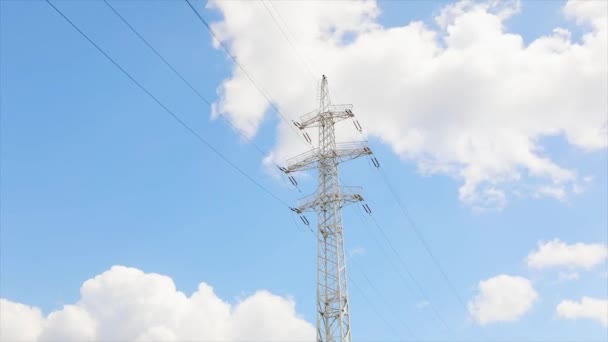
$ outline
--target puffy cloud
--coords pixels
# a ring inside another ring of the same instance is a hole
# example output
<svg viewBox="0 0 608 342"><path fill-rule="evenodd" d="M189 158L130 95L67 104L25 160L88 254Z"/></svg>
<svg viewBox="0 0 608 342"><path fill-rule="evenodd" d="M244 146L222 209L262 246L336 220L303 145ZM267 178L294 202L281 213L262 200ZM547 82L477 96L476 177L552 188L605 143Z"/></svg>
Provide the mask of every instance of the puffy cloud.
<svg viewBox="0 0 608 342"><path fill-rule="evenodd" d="M36 308L13 302L0 298L0 340L5 341L34 341L41 333L43 329L43 320L41 312L38 308Z"/></svg>
<svg viewBox="0 0 608 342"><path fill-rule="evenodd" d="M595 150L607 147L608 124L606 119L608 87L606 1L569 1L564 8L564 15L587 30L580 42L572 40L568 30L558 27L550 34L539 37L526 45L522 37L505 29L504 21L519 11L519 1L493 1L486 3L464 1L444 6L435 19L435 29L418 21L395 27L384 27L377 21L380 10L375 1L313 1L260 3L254 2L210 1L208 6L221 12L223 19L213 25L220 40L226 44L285 115L293 119L314 108L317 88L301 64L312 65L328 75L332 88L342 101L354 101L356 114L367 134L389 144L398 155L417 164L421 172L445 174L463 180L458 194L461 200L478 209L504 207L510 192L563 199L581 189L580 178L576 171L558 165L542 150L542 137L561 135L571 144L583 150ZM220 97L214 107L214 115L222 113L230 117L241 129L253 136L270 108L240 69L235 66L231 76L219 86ZM278 127L276 147L267 159L282 161L306 147L285 123L281 122ZM296 48L291 47L267 11L271 11ZM343 139L352 139L350 130L344 127L337 135Z"/></svg>
<svg viewBox="0 0 608 342"><path fill-rule="evenodd" d="M479 285L479 293L473 300L468 303L468 309L471 316L475 321L482 325L494 322L503 321L513 321L517 320L524 314L531 309L534 302L538 299L538 295L531 283L528 279L518 276L513 276L502 274L480 282Z"/></svg>
<svg viewBox="0 0 608 342"><path fill-rule="evenodd" d="M564 9L564 13L568 18L572 19L581 24L589 24L596 27L601 27L605 25L606 11L607 9L606 4L598 4L591 1L568 1Z"/></svg>
<svg viewBox="0 0 608 342"><path fill-rule="evenodd" d="M528 266L534 268L539 269L555 267L562 267L590 269L604 261L608 256L608 246L601 243L589 244L581 243L567 244L557 239L545 243L539 242L538 249L530 253L527 257L526 261Z"/></svg>
<svg viewBox="0 0 608 342"><path fill-rule="evenodd" d="M568 300L561 301L556 309L557 314L561 317L568 319L579 319L583 318L595 320L599 322L604 326L608 326L608 299L600 299L588 297L582 297L581 301L579 302Z"/></svg>
<svg viewBox="0 0 608 342"><path fill-rule="evenodd" d="M196 291L189 297L178 291L170 278L159 274L145 273L137 269L120 266L114 266L109 270L85 282L81 288L81 298L75 305L68 305L43 317L39 309L0 299L0 341L89 341L93 340L112 341L163 341L208 340L236 341L245 340L294 340L299 341L314 340L315 328L296 314L294 300L274 295L266 291L260 291L235 304L230 304L217 297L209 285L201 283Z"/></svg>

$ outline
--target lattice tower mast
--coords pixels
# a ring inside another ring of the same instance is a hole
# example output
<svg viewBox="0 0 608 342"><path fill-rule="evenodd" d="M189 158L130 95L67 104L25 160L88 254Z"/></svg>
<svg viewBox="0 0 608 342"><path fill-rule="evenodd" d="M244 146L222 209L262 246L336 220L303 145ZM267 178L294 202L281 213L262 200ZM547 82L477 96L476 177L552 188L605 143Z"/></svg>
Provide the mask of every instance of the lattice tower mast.
<svg viewBox="0 0 608 342"><path fill-rule="evenodd" d="M319 109L301 117L301 122L293 122L303 133L306 140L311 143L310 135L304 130L318 126L318 147L288 161L288 168L282 169L287 174L299 171L317 168L318 172L318 185L316 193L299 200L298 207L291 209L301 215L306 211L315 211L318 217L317 246L317 341L331 342L335 341L350 342L351 338L348 287L342 219L342 207L346 204L363 201L358 188L352 187L341 187L337 169L340 163L366 155L371 155L371 151L364 142L336 143L335 132L335 123L347 119L352 119L357 129L361 132L361 127L355 119L350 105L332 105L330 100L326 75L322 76Z"/></svg>

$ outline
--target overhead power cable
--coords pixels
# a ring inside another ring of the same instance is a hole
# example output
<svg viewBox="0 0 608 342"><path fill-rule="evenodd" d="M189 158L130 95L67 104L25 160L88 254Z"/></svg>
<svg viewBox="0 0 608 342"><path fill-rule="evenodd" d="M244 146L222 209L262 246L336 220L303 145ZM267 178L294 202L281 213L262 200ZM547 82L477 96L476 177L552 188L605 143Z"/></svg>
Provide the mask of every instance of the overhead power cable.
<svg viewBox="0 0 608 342"><path fill-rule="evenodd" d="M299 58L302 64L308 71L312 77L313 81L316 81L316 73L312 71L312 68L305 58L304 58L290 38L289 39L288 33L289 31L286 32L270 9L270 6L274 10L285 26L287 27L279 12L274 7L271 2L262 0L260 0L276 24L280 31L294 51Z"/></svg>
<svg viewBox="0 0 608 342"><path fill-rule="evenodd" d="M368 284L376 293L379 298L383 301L385 306L389 308L395 315L399 312L393 308L392 303L387 300L383 295L381 291L377 288L369 277L365 273L361 267L355 262L353 258L351 258L350 261L353 265L357 266L361 274L364 278ZM410 336L413 337L413 332L409 325L404 321L400 320L401 325L402 325ZM403 337L399 336L401 339ZM352 279L349 280L352 281Z"/></svg>
<svg viewBox="0 0 608 342"><path fill-rule="evenodd" d="M429 304L436 317L446 328L450 329L447 323L437 309L424 289L412 274L404 260L392 244L388 236L385 232L381 227L373 214L369 214L376 228L381 234L385 240L389 247L393 253L397 258L405 270L408 276L414 284L417 290L421 295Z"/></svg>
<svg viewBox="0 0 608 342"><path fill-rule="evenodd" d="M401 256L391 242L389 237L382 228L371 212L367 213L371 217L374 224L374 228L381 234L393 253L397 258L411 281L416 287L416 291L422 299L428 302L435 317L444 327L449 329L449 327L445 320L439 312L411 271ZM390 264L394 272L398 275L400 279L412 294L414 291L408 281L407 281L389 256L385 249L375 235L370 234L376 243L378 247ZM364 225L366 225L360 212L359 214L359 218ZM340 180L340 181L344 187L344 182Z"/></svg>
<svg viewBox="0 0 608 342"><path fill-rule="evenodd" d="M391 192L398 204L403 214L410 224L416 236L423 246L442 276L444 280L460 303L466 310L467 306L454 285L443 268L441 264L434 254L429 245L414 221L401 198L394 188L388 176L381 167L379 170L385 183Z"/></svg>
<svg viewBox="0 0 608 342"><path fill-rule="evenodd" d="M349 281L360 294L369 305L375 313L384 323L391 331L395 336L401 340L404 340L401 336L395 329L388 321L379 311L373 303L366 295L362 289L358 286L354 279L350 278Z"/></svg>
<svg viewBox="0 0 608 342"><path fill-rule="evenodd" d="M157 98L146 88L140 83L110 56L96 43L90 38L59 9L49 0L45 1L81 35L117 68L145 93L152 99L162 108L175 120L184 128L213 152L224 161L255 185L270 196L284 205L289 208L289 204L285 201L269 190L249 175L233 162L225 156L211 144L193 129L184 121Z"/></svg>
<svg viewBox="0 0 608 342"><path fill-rule="evenodd" d="M286 123L298 137L303 138L292 124L290 120L285 116L270 98L265 91L262 90L262 89L236 57L221 40L212 28L211 26L204 18L195 8L192 4L190 0L184 0L199 20L206 28L215 40L235 63L260 93L266 100L269 104L275 111Z"/></svg>
<svg viewBox="0 0 608 342"><path fill-rule="evenodd" d="M122 22L145 44L165 65L189 87L198 97L208 105L211 106L211 102L204 96L179 72L144 38L111 4L106 0L102 0ZM263 157L267 153L262 149L241 130L234 125L231 120L227 118L223 113L219 113L220 117L237 133L247 142L255 148Z"/></svg>
<svg viewBox="0 0 608 342"><path fill-rule="evenodd" d="M178 71L133 27L107 0L103 0L104 2L112 11L154 54L176 75L203 101L208 105L211 106L210 101L204 96ZM263 158L270 154L269 152L264 150L245 134L242 130L237 127L232 122L227 116L220 112L218 112L221 118L238 134L248 143L255 148L255 149L261 156ZM292 175L290 182L300 194L302 192ZM276 164L279 169L280 165Z"/></svg>

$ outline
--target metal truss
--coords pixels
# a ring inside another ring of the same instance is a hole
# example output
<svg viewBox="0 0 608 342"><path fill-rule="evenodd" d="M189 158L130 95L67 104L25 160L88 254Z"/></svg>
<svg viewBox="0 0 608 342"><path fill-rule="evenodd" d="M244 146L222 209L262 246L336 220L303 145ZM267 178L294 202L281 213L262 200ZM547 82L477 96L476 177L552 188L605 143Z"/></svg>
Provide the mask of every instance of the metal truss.
<svg viewBox="0 0 608 342"><path fill-rule="evenodd" d="M318 169L318 184L316 193L299 200L298 207L291 209L300 214L306 211L315 211L318 217L317 242L317 341L332 342L351 342L351 332L348 287L342 219L342 209L344 205L363 201L359 187L341 187L339 183L338 164L373 153L364 142L335 143L335 123L352 118L356 129L361 131L361 127L354 117L351 105L331 105L328 91L327 78L323 75L321 84L319 108L303 116L300 122L293 123L301 130L306 140L311 143L310 137L304 130L314 127L318 129L318 145L307 152L288 160L288 167L281 170L288 174L299 171L314 169Z"/></svg>

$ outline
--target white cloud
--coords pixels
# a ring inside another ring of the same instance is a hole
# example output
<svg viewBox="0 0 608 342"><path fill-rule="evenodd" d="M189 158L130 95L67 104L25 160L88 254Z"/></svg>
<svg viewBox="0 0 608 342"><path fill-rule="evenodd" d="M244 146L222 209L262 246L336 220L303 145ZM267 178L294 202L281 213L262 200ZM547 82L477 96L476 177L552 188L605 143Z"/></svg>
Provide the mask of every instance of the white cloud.
<svg viewBox="0 0 608 342"><path fill-rule="evenodd" d="M44 317L38 308L30 307L4 299L0 299L0 341L126 341L161 341L214 340L231 341L254 340L299 341L314 340L315 328L296 314L294 300L274 295L266 291L260 291L233 305L219 298L208 284L201 283L196 291L189 297L178 291L170 278L159 274L145 273L137 269L120 266L114 266L109 270L85 282L81 288L81 298L75 305L68 305Z"/></svg>
<svg viewBox="0 0 608 342"><path fill-rule="evenodd" d="M41 312L38 308L27 306L22 304L14 303L4 299L0 298L0 341L34 341L41 334L43 327L41 323L43 320Z"/></svg>
<svg viewBox="0 0 608 342"><path fill-rule="evenodd" d="M556 309L558 316L568 319L583 319L583 318L595 320L599 322L604 326L608 326L608 300L588 297L582 297L581 301L579 302L568 300L561 301Z"/></svg>
<svg viewBox="0 0 608 342"><path fill-rule="evenodd" d="M504 321L515 321L531 309L534 303L539 298L537 293L528 279L518 276L512 276L503 274L479 282L479 293L473 300L468 303L468 309L471 316L476 322L482 325L495 322Z"/></svg>
<svg viewBox="0 0 608 342"><path fill-rule="evenodd" d="M459 198L477 209L503 207L511 191L531 196L548 196L562 199L582 189L576 170L559 166L544 153L539 141L545 136L562 135L571 144L583 150L596 150L607 147L608 124L606 119L608 86L606 1L569 1L564 8L564 15L587 30L580 42L573 42L567 29L556 27L553 33L539 37L527 45L519 34L506 31L504 21L519 10L519 1L493 1L489 3L461 2L445 6L436 18L436 29L420 22L388 28L378 24L379 8L374 1L299 2L271 2L287 24L301 55L322 72L327 73L332 88L341 101L354 102L355 112L368 135L387 143L404 159L415 162L422 173L439 173L462 179ZM210 1L209 6L223 13L223 20L213 25L220 39L225 42L257 81L267 92L284 114L294 119L314 108L317 88L261 2ZM236 66L232 74L219 88L220 97L214 108L232 118L241 129L253 135L270 107ZM282 121L278 128L276 147L268 158L282 161L307 147ZM346 125L339 133L344 138L352 138Z"/></svg>
<svg viewBox="0 0 608 342"><path fill-rule="evenodd" d="M526 260L528 266L534 268L539 269L555 267L562 267L590 269L604 261L608 256L608 246L601 243L588 244L582 243L567 244L557 239L545 243L539 242L538 249L530 253Z"/></svg>

